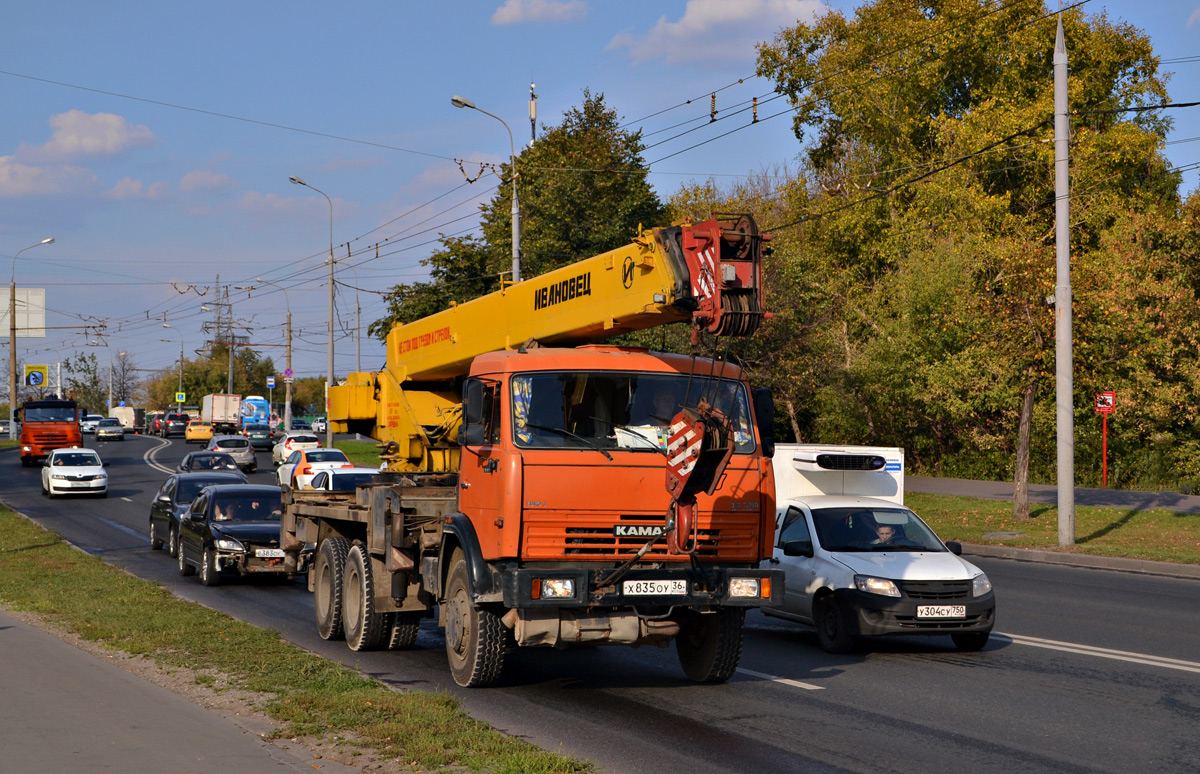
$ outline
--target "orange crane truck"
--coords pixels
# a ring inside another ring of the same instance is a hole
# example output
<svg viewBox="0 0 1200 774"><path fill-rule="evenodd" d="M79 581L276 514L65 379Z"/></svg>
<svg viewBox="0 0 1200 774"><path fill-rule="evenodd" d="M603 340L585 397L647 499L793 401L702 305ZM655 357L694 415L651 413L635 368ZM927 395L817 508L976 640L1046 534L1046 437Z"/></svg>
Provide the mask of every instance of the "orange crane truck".
<svg viewBox="0 0 1200 774"><path fill-rule="evenodd" d="M378 373L355 373L329 391L328 416L334 431L363 433L380 441L384 471L354 492L286 491L281 540L286 565L294 567L305 550L316 550L308 577L319 634L359 650L412 647L421 619L438 613L452 676L460 686L486 686L498 679L507 653L516 647L675 644L684 671L693 681L718 682L730 679L740 659L745 610L781 604L784 587L781 572L758 568L771 555L775 520L771 395L767 389L751 390L738 366L724 360L597 344L613 335L674 323L692 325L694 345L713 337L753 334L763 318L761 265L766 239L749 215L643 230L631 244L514 285L389 331L386 367Z"/></svg>

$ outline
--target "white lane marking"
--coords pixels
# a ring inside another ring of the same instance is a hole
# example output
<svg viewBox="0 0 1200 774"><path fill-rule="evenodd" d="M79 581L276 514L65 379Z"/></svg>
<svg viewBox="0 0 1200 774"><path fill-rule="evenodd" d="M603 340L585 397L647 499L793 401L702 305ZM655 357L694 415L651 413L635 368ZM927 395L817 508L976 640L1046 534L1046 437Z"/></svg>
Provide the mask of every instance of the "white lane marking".
<svg viewBox="0 0 1200 774"><path fill-rule="evenodd" d="M126 497L121 497L120 499L126 502L133 502L132 498Z"/></svg>
<svg viewBox="0 0 1200 774"><path fill-rule="evenodd" d="M1124 651L1050 640L1014 634L994 633L993 639L1006 639L1012 643L1047 649L1111 659L1196 673L1200 673L1200 662L1195 662Z"/></svg>
<svg viewBox="0 0 1200 774"><path fill-rule="evenodd" d="M147 536L145 534L134 529L107 519L101 517L97 517L97 520L107 525L136 538L143 539Z"/></svg>
<svg viewBox="0 0 1200 774"><path fill-rule="evenodd" d="M168 474L174 473L175 471L166 467L159 463L155 459L157 452L165 447L170 445L169 439L158 438L154 440L158 445L150 449L143 454L143 459L148 466L161 472Z"/></svg>
<svg viewBox="0 0 1200 774"><path fill-rule="evenodd" d="M743 674L766 680L807 690L824 690L824 687L812 684L758 672L738 667L736 671Z"/></svg>

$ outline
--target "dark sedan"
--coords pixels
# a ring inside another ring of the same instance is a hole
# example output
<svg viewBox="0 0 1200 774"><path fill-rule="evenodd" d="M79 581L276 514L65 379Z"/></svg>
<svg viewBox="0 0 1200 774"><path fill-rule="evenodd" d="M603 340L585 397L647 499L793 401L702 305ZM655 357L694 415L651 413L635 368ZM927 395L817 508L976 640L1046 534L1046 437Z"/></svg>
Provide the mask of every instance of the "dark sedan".
<svg viewBox="0 0 1200 774"><path fill-rule="evenodd" d="M152 503L149 518L150 549L160 550L166 542L171 557L177 557L180 518L204 487L217 484L236 484L245 482L245 476L236 470L225 472L176 473L170 476L160 489Z"/></svg>
<svg viewBox="0 0 1200 774"><path fill-rule="evenodd" d="M209 486L202 490L181 518L178 563L180 575L189 576L199 570L201 583L207 586L219 585L224 574L239 575L262 573L286 573L283 551L280 546L282 491L278 487L242 484ZM301 553L297 572L305 572L312 553L311 547L307 546Z"/></svg>
<svg viewBox="0 0 1200 774"><path fill-rule="evenodd" d="M275 437L269 425L263 424L247 424L243 429L243 434L249 441L252 447L256 450L263 450L270 451L275 444Z"/></svg>
<svg viewBox="0 0 1200 774"><path fill-rule="evenodd" d="M181 460L176 472L225 471L235 471L240 473L239 466L232 456L227 453L203 451L189 453ZM241 480L245 481L244 474Z"/></svg>

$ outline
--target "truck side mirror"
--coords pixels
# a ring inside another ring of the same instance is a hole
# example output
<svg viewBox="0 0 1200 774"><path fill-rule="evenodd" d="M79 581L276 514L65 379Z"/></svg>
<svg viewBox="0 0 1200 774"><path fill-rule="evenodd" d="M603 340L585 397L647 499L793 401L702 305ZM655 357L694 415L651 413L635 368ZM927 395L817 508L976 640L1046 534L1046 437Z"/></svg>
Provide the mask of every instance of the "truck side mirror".
<svg viewBox="0 0 1200 774"><path fill-rule="evenodd" d="M766 387L754 388L753 399L757 426L762 443L763 452L764 456L773 457L775 449L774 432L775 408L772 391Z"/></svg>
<svg viewBox="0 0 1200 774"><path fill-rule="evenodd" d="M463 424L459 433L460 444L466 447L483 445L488 442L489 433L488 422L490 414L489 386L479 379L468 379L464 385Z"/></svg>
<svg viewBox="0 0 1200 774"><path fill-rule="evenodd" d="M468 425L478 425L482 423L483 391L483 383L476 379L471 379L466 382L464 389L464 422Z"/></svg>
<svg viewBox="0 0 1200 774"><path fill-rule="evenodd" d="M814 551L812 541L800 540L784 542L783 547L783 551L786 556L814 557Z"/></svg>

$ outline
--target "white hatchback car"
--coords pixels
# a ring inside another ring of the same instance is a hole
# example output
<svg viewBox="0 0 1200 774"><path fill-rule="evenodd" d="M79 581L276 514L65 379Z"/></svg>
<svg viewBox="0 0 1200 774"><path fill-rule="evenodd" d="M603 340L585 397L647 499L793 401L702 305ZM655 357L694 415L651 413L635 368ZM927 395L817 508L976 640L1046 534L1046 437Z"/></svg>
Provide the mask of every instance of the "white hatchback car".
<svg viewBox="0 0 1200 774"><path fill-rule="evenodd" d="M272 463L278 467L293 451L300 450L317 449L321 447L321 442L317 436L308 432L293 432L284 436L272 449Z"/></svg>
<svg viewBox="0 0 1200 774"><path fill-rule="evenodd" d="M54 449L43 464L41 475L41 483L42 493L52 498L64 494L94 494L106 498L108 490L108 475L104 468L108 467L110 463L103 462L95 451L82 448Z"/></svg>

